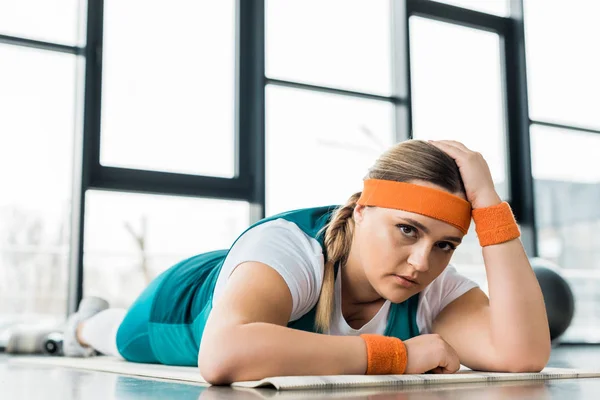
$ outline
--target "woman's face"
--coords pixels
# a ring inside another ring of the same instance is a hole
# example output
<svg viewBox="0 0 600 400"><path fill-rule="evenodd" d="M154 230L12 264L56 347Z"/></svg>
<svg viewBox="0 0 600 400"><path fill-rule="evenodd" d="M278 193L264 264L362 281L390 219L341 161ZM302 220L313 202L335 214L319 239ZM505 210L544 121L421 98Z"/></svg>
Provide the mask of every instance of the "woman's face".
<svg viewBox="0 0 600 400"><path fill-rule="evenodd" d="M353 260L361 265L370 284L379 295L395 303L399 303L421 291L438 276L440 275L448 264L455 249L460 243L464 235L456 227L433 218L406 211L376 207L366 207L357 205L354 212L355 227L353 241ZM425 182L419 181L413 183L442 190L439 186ZM465 199L464 194L454 194Z"/></svg>

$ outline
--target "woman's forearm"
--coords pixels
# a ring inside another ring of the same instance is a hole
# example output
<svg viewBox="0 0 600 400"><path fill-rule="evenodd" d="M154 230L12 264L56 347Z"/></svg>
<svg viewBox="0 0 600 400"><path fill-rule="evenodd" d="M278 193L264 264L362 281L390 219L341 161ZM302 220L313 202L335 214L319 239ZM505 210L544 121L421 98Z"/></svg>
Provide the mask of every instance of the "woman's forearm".
<svg viewBox="0 0 600 400"><path fill-rule="evenodd" d="M507 242L482 248L489 288L491 338L497 354L506 358L507 363L517 360L534 365L546 364L550 353L550 339L548 322L543 298L540 287L520 240L516 239Z"/></svg>
<svg viewBox="0 0 600 400"><path fill-rule="evenodd" d="M362 338L355 336L332 336L307 332L267 323L250 323L223 330L212 337L204 337L199 356L200 371L204 378L212 383L227 384L235 381L256 380L271 376L314 375L364 374L367 367L366 345Z"/></svg>

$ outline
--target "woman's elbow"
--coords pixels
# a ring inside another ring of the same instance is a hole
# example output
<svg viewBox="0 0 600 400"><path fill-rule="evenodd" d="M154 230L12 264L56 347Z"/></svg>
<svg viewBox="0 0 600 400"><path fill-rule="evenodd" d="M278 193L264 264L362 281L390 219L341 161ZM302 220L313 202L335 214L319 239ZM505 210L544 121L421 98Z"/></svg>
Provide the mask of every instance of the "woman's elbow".
<svg viewBox="0 0 600 400"><path fill-rule="evenodd" d="M204 381L212 385L229 385L234 381L230 378L231 374L227 370L216 367L211 365L205 366L200 363L199 368L200 374Z"/></svg>
<svg viewBox="0 0 600 400"><path fill-rule="evenodd" d="M502 372L515 373L537 373L543 370L546 364L538 362L533 361L531 362L527 362L515 363L502 368Z"/></svg>
<svg viewBox="0 0 600 400"><path fill-rule="evenodd" d="M521 373L530 372L539 372L545 368L548 362L550 355L550 350L546 351L540 351L536 353L521 353L507 359L503 360L501 369L505 372Z"/></svg>
<svg viewBox="0 0 600 400"><path fill-rule="evenodd" d="M222 335L214 335L213 338L218 337L223 340L213 340L209 337L203 338L198 355L198 366L200 374L204 380L213 385L228 385L235 381L236 375L238 371L240 363L239 356L240 352L235 350L235 346L222 346L223 341L231 343L237 343L228 336Z"/></svg>
<svg viewBox="0 0 600 400"><path fill-rule="evenodd" d="M204 352L200 351L198 358L198 366L201 377L208 383L215 385L230 385L233 381L234 372L230 366L231 363L227 362L222 354L214 354L217 352Z"/></svg>

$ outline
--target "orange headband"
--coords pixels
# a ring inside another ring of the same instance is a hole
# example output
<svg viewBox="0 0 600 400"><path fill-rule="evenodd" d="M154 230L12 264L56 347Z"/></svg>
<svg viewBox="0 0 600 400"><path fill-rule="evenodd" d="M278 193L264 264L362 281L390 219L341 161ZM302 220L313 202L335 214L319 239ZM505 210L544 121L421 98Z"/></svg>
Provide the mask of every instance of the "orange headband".
<svg viewBox="0 0 600 400"><path fill-rule="evenodd" d="M397 209L411 212L431 217L455 226L465 235L468 231L471 220L471 204L466 200L443 191L419 185L409 183L375 179L365 179L363 193L357 203L361 205Z"/></svg>

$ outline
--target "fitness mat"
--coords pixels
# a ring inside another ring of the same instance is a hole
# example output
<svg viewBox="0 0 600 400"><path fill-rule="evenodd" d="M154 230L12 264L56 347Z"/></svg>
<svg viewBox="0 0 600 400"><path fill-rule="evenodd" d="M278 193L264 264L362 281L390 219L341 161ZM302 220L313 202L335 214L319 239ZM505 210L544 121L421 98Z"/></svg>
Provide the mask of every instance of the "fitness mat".
<svg viewBox="0 0 600 400"><path fill-rule="evenodd" d="M554 368L546 368L539 373L498 373L473 371L463 367L460 371L454 374L387 375L290 376L266 378L258 381L235 382L231 386L249 388L272 387L278 390L292 390L369 387L406 386L458 383L489 382L527 381L600 377L600 370L589 370ZM145 364L128 362L118 358L104 356L87 358L14 356L9 358L8 363L15 365L35 365L54 366L114 373L132 376L138 376L204 384L208 385L201 377L196 367L186 367L168 366L157 364Z"/></svg>

